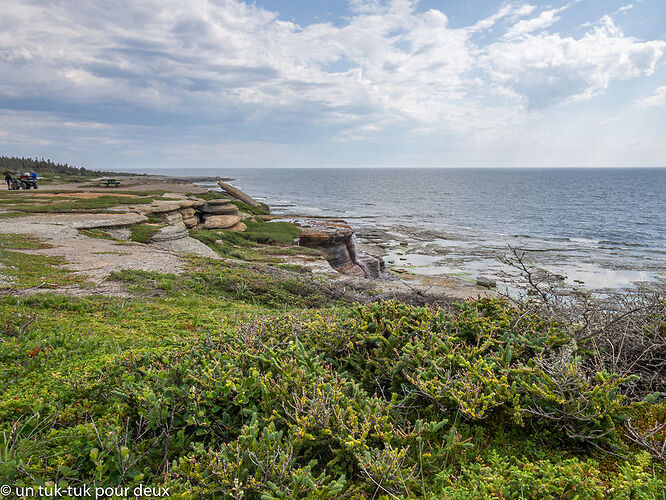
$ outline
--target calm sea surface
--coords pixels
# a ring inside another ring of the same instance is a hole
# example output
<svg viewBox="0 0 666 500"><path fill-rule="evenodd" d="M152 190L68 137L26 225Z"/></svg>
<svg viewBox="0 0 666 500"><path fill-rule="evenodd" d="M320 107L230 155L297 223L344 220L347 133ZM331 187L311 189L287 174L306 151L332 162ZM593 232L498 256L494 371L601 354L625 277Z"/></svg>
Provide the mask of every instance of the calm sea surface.
<svg viewBox="0 0 666 500"><path fill-rule="evenodd" d="M455 274L472 279L479 274L492 274L501 269L495 257L510 245L533 249L536 261L548 268L584 282L589 287L629 287L633 282L663 280L666 272L666 169L305 169L220 169L163 170L158 172L173 175L208 175L234 178L233 184L270 205L274 212L343 217L371 240L378 230L395 237L395 248L388 246L387 257L398 265L428 274ZM404 252L404 240L410 244ZM397 251L401 240L403 252Z"/></svg>

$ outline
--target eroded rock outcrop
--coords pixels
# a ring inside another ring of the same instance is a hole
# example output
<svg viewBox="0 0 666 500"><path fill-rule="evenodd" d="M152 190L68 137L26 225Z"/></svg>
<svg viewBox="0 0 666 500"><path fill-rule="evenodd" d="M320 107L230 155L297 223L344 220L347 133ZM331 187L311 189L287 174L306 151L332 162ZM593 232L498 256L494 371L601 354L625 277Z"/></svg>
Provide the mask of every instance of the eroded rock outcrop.
<svg viewBox="0 0 666 500"><path fill-rule="evenodd" d="M357 246L355 234L352 228L343 224L328 223L305 229L299 237L299 244L306 247L322 249L331 266L339 272L347 275L361 277L377 279L388 279L383 259L359 250Z"/></svg>

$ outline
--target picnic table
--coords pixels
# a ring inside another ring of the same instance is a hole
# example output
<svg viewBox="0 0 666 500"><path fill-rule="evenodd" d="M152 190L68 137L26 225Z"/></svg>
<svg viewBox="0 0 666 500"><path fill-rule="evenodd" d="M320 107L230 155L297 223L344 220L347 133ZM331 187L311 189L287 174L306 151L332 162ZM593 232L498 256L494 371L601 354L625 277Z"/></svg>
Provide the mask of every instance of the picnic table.
<svg viewBox="0 0 666 500"><path fill-rule="evenodd" d="M120 182L118 180L114 179L107 179L103 182L103 186L106 187L112 187L119 186L120 184Z"/></svg>

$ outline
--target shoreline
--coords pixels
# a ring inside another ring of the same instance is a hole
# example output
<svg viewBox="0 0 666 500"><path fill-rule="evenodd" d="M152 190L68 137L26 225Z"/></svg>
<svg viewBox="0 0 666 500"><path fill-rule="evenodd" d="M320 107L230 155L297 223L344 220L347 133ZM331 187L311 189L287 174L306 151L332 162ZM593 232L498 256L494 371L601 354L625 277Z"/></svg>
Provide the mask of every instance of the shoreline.
<svg viewBox="0 0 666 500"><path fill-rule="evenodd" d="M533 265L564 276L568 284L591 290L619 290L636 288L642 282L663 284L666 277L666 255L663 236L663 202L660 209L659 195L662 177L660 173L640 173L635 177L628 171L617 175L610 171L593 177L582 171L514 172L510 174L502 170L481 173L467 170L389 170L336 172L331 170L304 169L298 172L286 171L222 169L221 173L238 179L237 184L256 196L266 198L275 213L345 219L355 230L360 239L372 240L373 232L380 232L382 241L409 242L408 250L387 248L387 260L395 260L393 265L418 274L455 276L473 283L477 277L504 271L495 254L508 254L508 246L528 249ZM602 187L608 188L608 197L603 199L595 194ZM624 178L633 180L628 189L621 189ZM543 195L560 201L539 201ZM642 205L640 213L630 208Z"/></svg>
<svg viewBox="0 0 666 500"><path fill-rule="evenodd" d="M613 254L621 254L626 250L621 246L603 248L607 254L600 254L592 242L581 242L560 239L548 240L536 237L506 237L501 242L470 236L465 237L425 226L420 226L418 220L409 226L403 221L392 223L385 222L374 224L370 222L375 216L355 216L344 218L334 215L302 215L291 206L292 211L273 215L287 220L297 218L320 220L343 220L354 227L360 245L369 252L383 257L392 270L403 276L423 277L428 280L441 278L458 280L471 285L479 278L499 279L508 269L500 263L498 256L509 254L509 246L526 250L535 269L546 268L553 274L565 276L566 284L593 292L614 291L630 291L637 288L652 288L663 289L666 285L666 273L657 260L651 260L648 256L632 257L630 261L625 254L621 259ZM648 249L644 252L648 254L652 251Z"/></svg>
<svg viewBox="0 0 666 500"><path fill-rule="evenodd" d="M41 183L38 190L14 192L7 200L39 200L39 204L61 203L61 199L72 200L63 203L92 203L96 199L117 198L120 206L90 213L42 212L17 214L20 218L12 218L11 205L0 222L0 234L17 233L26 234L44 241L48 248L35 251L41 255L64 260L66 268L95 284L88 289L77 286L58 287L41 285L25 291L12 291L21 294L46 291L66 294L85 295L96 293L115 295L126 295L122 288L106 280L111 273L125 269L152 271L180 272L185 267L181 255L193 252L202 256L220 258L213 249L188 235L188 231L168 215L190 203L210 190L192 182L168 176L128 176L113 174L122 182L122 186L107 188L97 186L105 177L91 177L87 182L61 183ZM339 273L322 257L292 255L272 256L275 252L267 253L267 260L282 262L285 266L303 270L341 290L343 295L356 296L366 301L372 296L385 299L396 298L426 303L433 303L493 296L494 292L459 280L412 275L398 276L391 280L375 280L350 276ZM130 226L151 224L152 218L164 212L160 239L147 245L128 242ZM145 197L147 192L157 199L149 204L131 205L137 197ZM107 235L99 239L94 232ZM4 288L10 284L3 281Z"/></svg>
<svg viewBox="0 0 666 500"><path fill-rule="evenodd" d="M496 276L486 271L488 265L497 249L485 247L477 241L468 246L460 246L453 251L447 246L441 246L442 241L447 244L454 240L440 240L447 234L415 225L407 227L402 220L389 225L354 224L362 217L345 218L321 216L303 216L280 213L272 213L270 219L340 222L351 225L358 241L358 249L383 259L387 268L395 278L394 284L378 281L377 288L383 293L426 293L438 297L463 299L497 295L492 290L477 284L477 278L495 280ZM127 180L131 184L117 188L107 188L102 191L109 194L124 192L128 193L167 189L187 196L206 192L211 188L218 191L216 187L209 184L211 178L193 177L158 175L125 175L118 172L117 177ZM44 197L49 191L70 192L97 189L89 185L71 184L43 184L34 196ZM326 274L325 266L289 257L284 261L288 264L312 268L314 272L320 275ZM566 273L572 275L572 280L566 283L569 287L578 287L586 291L596 291L603 287L591 288L584 283L575 282L576 273ZM654 272L646 286L660 290L664 289L664 281ZM534 250L539 253L537 263L542 262L549 249ZM551 261L562 253L560 249L547 256ZM628 271L620 269L618 276ZM594 260L586 265L595 266ZM331 275L337 280L341 276ZM477 272L470 273L470 268ZM276 207L279 211L284 207ZM617 272L604 270L608 273Z"/></svg>

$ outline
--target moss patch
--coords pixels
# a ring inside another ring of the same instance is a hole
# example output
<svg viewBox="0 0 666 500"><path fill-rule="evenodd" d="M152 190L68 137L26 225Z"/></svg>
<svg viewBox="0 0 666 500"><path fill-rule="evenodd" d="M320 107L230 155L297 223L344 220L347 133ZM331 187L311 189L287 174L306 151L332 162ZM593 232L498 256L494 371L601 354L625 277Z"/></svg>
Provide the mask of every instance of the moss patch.
<svg viewBox="0 0 666 500"><path fill-rule="evenodd" d="M161 226L148 224L135 224L129 227L131 232L130 236L130 240L141 243L145 243L149 242L152 236L157 232L158 232Z"/></svg>

